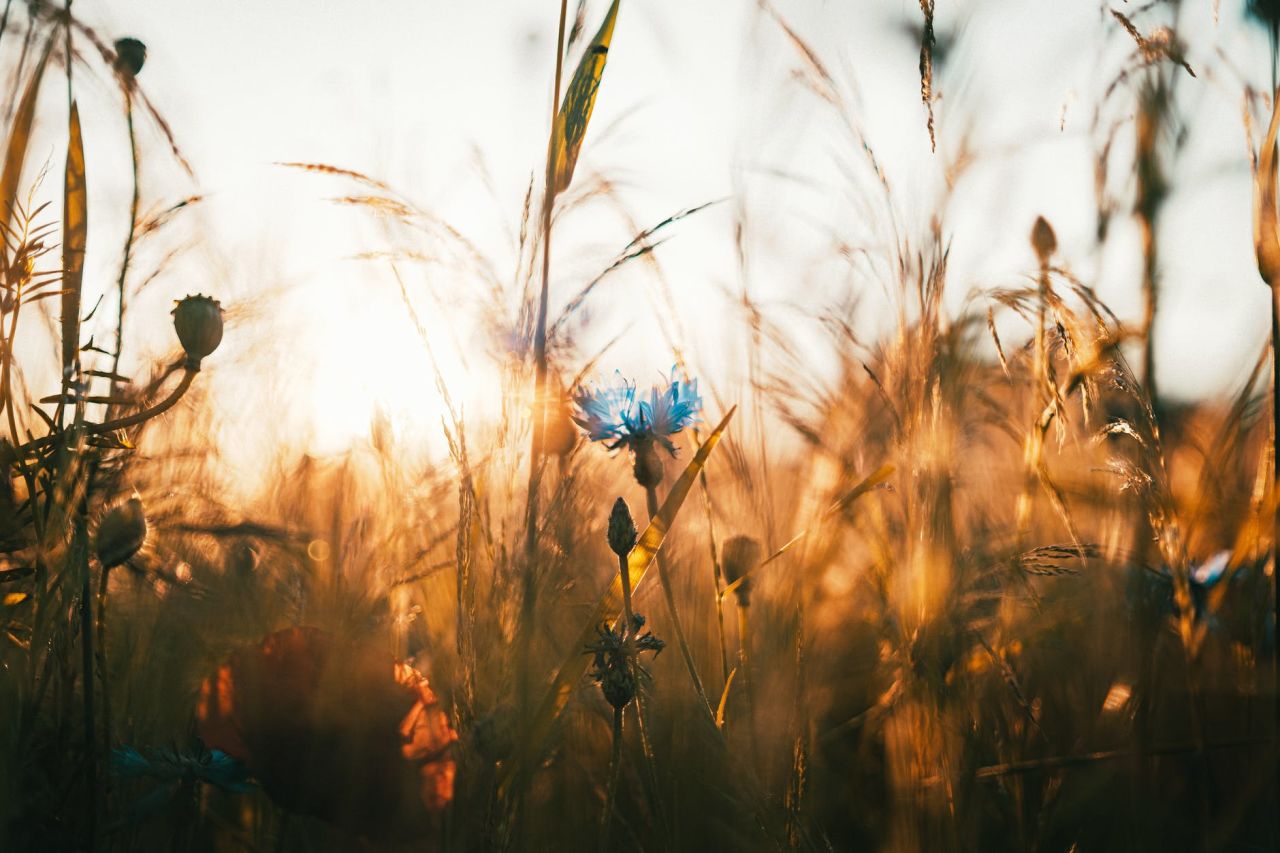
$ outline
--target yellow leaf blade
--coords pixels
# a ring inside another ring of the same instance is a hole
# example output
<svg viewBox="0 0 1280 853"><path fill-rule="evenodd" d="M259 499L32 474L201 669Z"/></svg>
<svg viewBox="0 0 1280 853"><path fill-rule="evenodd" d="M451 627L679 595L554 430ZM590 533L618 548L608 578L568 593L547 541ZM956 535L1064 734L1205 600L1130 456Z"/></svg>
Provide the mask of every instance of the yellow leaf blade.
<svg viewBox="0 0 1280 853"><path fill-rule="evenodd" d="M730 694L730 690L738 671L738 667L734 667L730 672L726 680L718 706L715 717L715 721L717 728L723 729L725 721L725 714L727 706L727 701Z"/></svg>
<svg viewBox="0 0 1280 853"><path fill-rule="evenodd" d="M87 192L84 149L77 104L73 102L70 109L68 152L66 162L63 225L63 257L64 285L62 293L62 350L64 371L75 364L79 348L79 319L85 250L87 243Z"/></svg>
<svg viewBox="0 0 1280 853"><path fill-rule="evenodd" d="M552 133L550 158L551 194L556 195L568 188L595 103L606 62L621 0L614 0L598 32L586 49L576 69L557 115Z"/></svg>
<svg viewBox="0 0 1280 853"><path fill-rule="evenodd" d="M16 204L18 187L34 122L36 105L41 82L55 38L51 35L25 89L14 118L7 145L3 171L0 175L0 200L5 206L0 214L6 223L12 218Z"/></svg>

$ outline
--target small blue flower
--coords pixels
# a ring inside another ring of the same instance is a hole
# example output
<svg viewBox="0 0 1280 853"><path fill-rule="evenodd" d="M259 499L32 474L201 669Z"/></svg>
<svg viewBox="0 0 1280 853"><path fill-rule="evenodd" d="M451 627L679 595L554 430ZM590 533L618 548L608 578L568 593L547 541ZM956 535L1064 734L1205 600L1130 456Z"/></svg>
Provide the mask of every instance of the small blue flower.
<svg viewBox="0 0 1280 853"><path fill-rule="evenodd" d="M658 441L674 455L675 446L668 437L698 422L702 402L697 390L697 381L686 382L676 378L674 368L671 379L662 385L653 387L647 400L638 397L635 384L628 382L619 374L615 374L615 385L607 387L580 388L573 396L578 413L572 417L592 441L607 441L609 448L636 447L647 442Z"/></svg>

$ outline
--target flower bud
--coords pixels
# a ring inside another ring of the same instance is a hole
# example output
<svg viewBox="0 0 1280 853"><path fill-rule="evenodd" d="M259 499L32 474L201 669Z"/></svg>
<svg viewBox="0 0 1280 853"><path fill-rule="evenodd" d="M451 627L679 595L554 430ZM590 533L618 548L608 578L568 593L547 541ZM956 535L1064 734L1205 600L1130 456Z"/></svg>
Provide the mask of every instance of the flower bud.
<svg viewBox="0 0 1280 853"><path fill-rule="evenodd" d="M635 443L634 450L634 462L633 471L637 483L647 489L655 487L661 483L664 476L664 471L661 459L657 451L657 444L651 440Z"/></svg>
<svg viewBox="0 0 1280 853"><path fill-rule="evenodd" d="M609 521L607 537L611 550L617 555L621 557L628 555L637 542L637 530L628 506L623 498L619 497L613 506Z"/></svg>
<svg viewBox="0 0 1280 853"><path fill-rule="evenodd" d="M135 555L144 544L147 532L147 524L141 500L135 497L109 510L99 524L94 543L95 552L101 565L106 569L120 565Z"/></svg>
<svg viewBox="0 0 1280 853"><path fill-rule="evenodd" d="M198 370L202 360L217 349L223 337L223 312L217 300L201 295L187 297L178 302L173 312L175 330L188 358L188 367Z"/></svg>
<svg viewBox="0 0 1280 853"><path fill-rule="evenodd" d="M730 584L741 581L734 591L740 606L749 606L750 601L751 579L748 575L759 563L761 552L761 546L757 540L746 536L735 536L725 542L722 553L722 564L725 580Z"/></svg>
<svg viewBox="0 0 1280 853"><path fill-rule="evenodd" d="M130 37L125 37L116 41L114 45L116 56L114 66L118 73L133 77L139 73L145 64L147 52L146 45L138 39Z"/></svg>
<svg viewBox="0 0 1280 853"><path fill-rule="evenodd" d="M1056 251L1057 245L1055 232L1047 220L1042 216L1038 216L1034 224L1031 235L1032 246L1042 267L1047 266L1052 255Z"/></svg>

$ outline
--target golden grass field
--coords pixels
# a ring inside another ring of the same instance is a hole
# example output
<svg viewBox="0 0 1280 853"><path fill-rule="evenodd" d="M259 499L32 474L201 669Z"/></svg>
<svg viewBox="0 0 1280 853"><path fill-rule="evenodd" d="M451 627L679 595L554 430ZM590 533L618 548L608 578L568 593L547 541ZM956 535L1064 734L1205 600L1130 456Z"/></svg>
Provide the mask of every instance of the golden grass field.
<svg viewBox="0 0 1280 853"><path fill-rule="evenodd" d="M1127 117L1096 154L1100 185L1123 185L1123 199L1099 197L1099 243L1109 219L1131 218L1141 234L1137 317L1118 318L1072 265L1050 220L1027 222L1024 274L956 308L947 297L951 226L940 209L898 223L874 147L833 65L766 2L759 13L786 43L798 83L829 110L867 206L884 216L876 273L804 326L746 295L722 319L746 340L743 382L696 376L677 333L663 362L636 383L579 342L581 311L622 267L647 276L659 243L707 209L701 199L635 235L596 276L553 288L552 251L566 211L608 192L607 182L577 174L597 99L609 99L608 51L627 38L625 3L546 4L545 26L559 37L545 155L522 204L515 269L500 276L463 233L383 180L333 162L279 166L340 194L339 204L421 250L390 259L406 319L422 335L421 388L441 397L444 454L427 454L383 423L342 453L312 456L286 444L264 450L251 482L229 478L211 405L210 374L241 371L246 384L270 370L265 300L232 299L215 273L158 313L137 260L202 203L199 194L138 181L142 166L157 159L186 174L181 132L152 105L142 42L86 25L70 2L5 3L0 55L6 74L0 410L0 851L693 850L1273 850L1280 841L1275 553L1280 311L1275 2L1234 4L1272 39L1271 89L1239 85L1250 146L1258 294L1272 288L1273 332L1233 390L1190 404L1155 388L1154 328L1162 313L1160 215L1172 188L1177 90L1203 79L1183 55L1167 3L1118 3L1103 15L1130 59L1103 97ZM479 323L497 338L493 387L462 389L411 296L415 263L444 263L484 294ZM132 164L132 197L120 247L91 240L79 98L119 112ZM920 132L933 141L940 125L933 0L903 5L919 41ZM894 307L884 333L868 339L858 321L858 287L885 289ZM37 127L58 128L62 147L44 167L30 142ZM93 252L116 258L109 281L85 273ZM130 370L155 340L169 355ZM813 344L831 355L832 371L810 366ZM493 404L477 417L462 403L478 392Z"/></svg>

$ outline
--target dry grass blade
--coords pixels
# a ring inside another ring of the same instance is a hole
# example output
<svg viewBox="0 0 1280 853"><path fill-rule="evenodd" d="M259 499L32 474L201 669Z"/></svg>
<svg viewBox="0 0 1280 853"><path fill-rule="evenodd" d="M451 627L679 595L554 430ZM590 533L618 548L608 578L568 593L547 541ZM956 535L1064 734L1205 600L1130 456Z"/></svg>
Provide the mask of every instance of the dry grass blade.
<svg viewBox="0 0 1280 853"><path fill-rule="evenodd" d="M738 667L734 667L728 674L716 712L715 721L717 728L723 729L725 721L725 714L727 706L727 702L733 682L739 670Z"/></svg>
<svg viewBox="0 0 1280 853"><path fill-rule="evenodd" d="M891 476L895 469L892 464L884 464L842 496L827 509L826 516L846 511L857 499L880 486ZM722 599L739 588L745 580L779 558L811 531L807 529L797 534L768 557L721 590L720 595Z"/></svg>
<svg viewBox="0 0 1280 853"><path fill-rule="evenodd" d="M1272 116L1259 158L1254 191L1254 239L1259 273L1267 284L1274 286L1280 276L1280 216L1277 209L1277 158L1276 153L1277 133L1280 129L1280 98L1273 99Z"/></svg>
<svg viewBox="0 0 1280 853"><path fill-rule="evenodd" d="M609 265L578 292L566 305L557 319L552 325L548 333L550 337L555 337L565 324L604 279L623 266L631 261L649 254L662 244L663 240L651 242L651 238L667 227L725 200L717 199L678 212L636 235L622 250Z"/></svg>
<svg viewBox="0 0 1280 853"><path fill-rule="evenodd" d="M6 228L14 213L17 202L17 192L34 123L35 111L40 85L54 41L51 35L40 59L33 71L16 112L9 136L3 171L0 175L0 197L4 205L2 218Z"/></svg>
<svg viewBox="0 0 1280 853"><path fill-rule="evenodd" d="M78 107L74 101L70 109L68 150L66 159L63 228L63 256L64 286L62 292L62 353L64 376L75 365L79 343L79 319L85 250L87 242L87 194L84 149Z"/></svg>
<svg viewBox="0 0 1280 853"><path fill-rule="evenodd" d="M585 624L582 631L558 669L537 710L529 729L529 739L523 746L525 755L503 768L501 785L505 788L512 779L518 762L535 760L555 721L567 703L575 685L580 681L588 666L589 658L581 651L596 638L598 625L612 623L619 618L623 597L621 576L617 575ZM653 517L628 556L628 564L633 590L638 590L692 487L736 411L735 406L726 415L700 448L671 489L658 513Z"/></svg>
<svg viewBox="0 0 1280 853"><path fill-rule="evenodd" d="M570 184L579 153L592 112L604 70L621 0L614 0L598 32L586 50L570 82L562 107L557 115L551 141L552 181L548 192L553 196L567 189Z"/></svg>
<svg viewBox="0 0 1280 853"><path fill-rule="evenodd" d="M936 153L936 143L933 104L933 53L936 43L934 28L934 0L920 0L920 6L923 17L919 66L921 81L921 97L927 111L927 127L932 150Z"/></svg>

